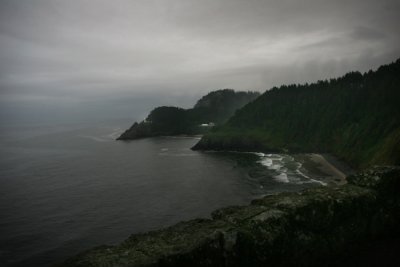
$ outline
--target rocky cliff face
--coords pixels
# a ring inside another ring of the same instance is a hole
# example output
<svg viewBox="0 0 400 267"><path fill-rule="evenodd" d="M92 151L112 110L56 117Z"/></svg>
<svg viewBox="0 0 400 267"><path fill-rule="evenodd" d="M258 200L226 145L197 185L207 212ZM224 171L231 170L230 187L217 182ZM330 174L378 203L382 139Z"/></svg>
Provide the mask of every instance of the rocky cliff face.
<svg viewBox="0 0 400 267"><path fill-rule="evenodd" d="M399 235L398 226L400 222L400 167L376 167L359 174L348 177L348 185L315 188L297 193L283 193L269 196L253 201L250 205L224 208L212 213L212 219L198 219L180 223L168 228L147 233L133 235L117 246L105 246L92 249L68 260L59 266L265 266L309 266L322 265L343 252L355 249L365 241L369 242L386 235Z"/></svg>

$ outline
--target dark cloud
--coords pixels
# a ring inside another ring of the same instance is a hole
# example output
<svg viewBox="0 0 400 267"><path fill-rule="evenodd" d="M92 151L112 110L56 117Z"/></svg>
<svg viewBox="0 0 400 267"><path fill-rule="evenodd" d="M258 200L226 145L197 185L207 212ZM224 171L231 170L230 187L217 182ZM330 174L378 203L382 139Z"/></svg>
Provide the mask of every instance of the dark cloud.
<svg viewBox="0 0 400 267"><path fill-rule="evenodd" d="M110 101L127 105L122 99L140 99L148 102L149 107L159 95L167 96L171 99L186 95L179 104L190 106L195 98L211 90L226 87L247 90L264 90L283 83L306 82L338 76L350 70L366 70L394 60L400 56L399 0L346 0L329 1L315 0L283 0L277 1L255 0L172 0L168 1L156 0L75 1L49 0L1 0L0 5L0 98L24 102L34 99L61 103L94 99L105 102Z"/></svg>

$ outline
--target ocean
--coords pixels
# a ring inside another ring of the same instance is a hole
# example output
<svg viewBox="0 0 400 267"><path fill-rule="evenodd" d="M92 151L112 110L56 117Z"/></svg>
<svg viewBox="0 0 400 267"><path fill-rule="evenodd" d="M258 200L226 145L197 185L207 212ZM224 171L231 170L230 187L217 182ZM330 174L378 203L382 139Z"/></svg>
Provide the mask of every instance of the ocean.
<svg viewBox="0 0 400 267"><path fill-rule="evenodd" d="M98 125L94 126L70 125L55 126L3 127L1 131L0 148L0 261L3 266L50 266L86 249L103 244L115 244L127 238L130 234L153 230L172 225L180 221L209 216L213 210L230 205L245 205L255 198L283 191L295 191L314 186L320 186L323 182L313 179L302 170L302 163L289 155L255 153L215 152L200 152L189 149L200 139L192 137L157 137L126 142L114 140L126 125Z"/></svg>

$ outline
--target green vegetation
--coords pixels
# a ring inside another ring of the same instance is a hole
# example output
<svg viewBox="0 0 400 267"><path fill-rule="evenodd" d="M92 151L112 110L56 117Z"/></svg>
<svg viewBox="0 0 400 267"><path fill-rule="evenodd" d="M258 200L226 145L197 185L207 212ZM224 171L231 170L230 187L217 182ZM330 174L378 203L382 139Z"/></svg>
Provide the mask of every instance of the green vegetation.
<svg viewBox="0 0 400 267"><path fill-rule="evenodd" d="M282 86L267 91L257 99L236 112L234 116L224 125L217 127L203 137L193 149L232 150L284 151L299 152L326 152L331 153L346 161L355 167L363 168L371 164L400 164L400 59L394 63L382 66L376 71L372 71L362 74L358 72L351 72L340 78L322 81L311 84Z"/></svg>
<svg viewBox="0 0 400 267"><path fill-rule="evenodd" d="M58 267L76 267L99 266L105 267L164 266L332 266L376 266L358 264L378 257L381 266L395 266L399 261L398 257L389 259L377 256L376 251L368 247L372 243L389 238L399 238L400 210L400 168L378 167L359 173L348 178L348 185L317 187L299 192L288 192L266 196L252 201L250 205L226 207L213 212L210 219L197 219L180 223L160 230L132 235L122 243L112 246L101 246L81 253L61 263ZM382 242L383 250L397 251L388 243ZM346 264L347 255L353 256L355 264ZM366 249L368 253L359 254Z"/></svg>
<svg viewBox="0 0 400 267"><path fill-rule="evenodd" d="M139 123L135 122L132 127L123 133L117 140L136 139L146 137L165 135L194 134L203 134L212 127L203 127L199 125L212 123L218 125L226 122L234 113L238 109L259 96L259 92L236 92L231 89L224 89L211 92L200 99L192 109L184 109L176 107L168 107L164 106L155 108L144 121Z"/></svg>

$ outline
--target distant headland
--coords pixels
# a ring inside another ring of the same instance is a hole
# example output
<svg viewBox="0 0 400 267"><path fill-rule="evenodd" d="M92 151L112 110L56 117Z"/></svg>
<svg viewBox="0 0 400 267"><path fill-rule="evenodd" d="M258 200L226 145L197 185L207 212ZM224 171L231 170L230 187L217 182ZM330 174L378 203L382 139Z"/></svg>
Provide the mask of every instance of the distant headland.
<svg viewBox="0 0 400 267"><path fill-rule="evenodd" d="M201 98L192 109L185 109L177 107L164 106L158 107L152 110L146 119L141 122L136 122L127 130L118 137L117 140L130 140L148 137L175 135L192 135L203 134L207 132L216 125L220 125L224 123L233 115L235 111L257 98L260 94L257 92L236 92L231 89L224 89L211 92Z"/></svg>

